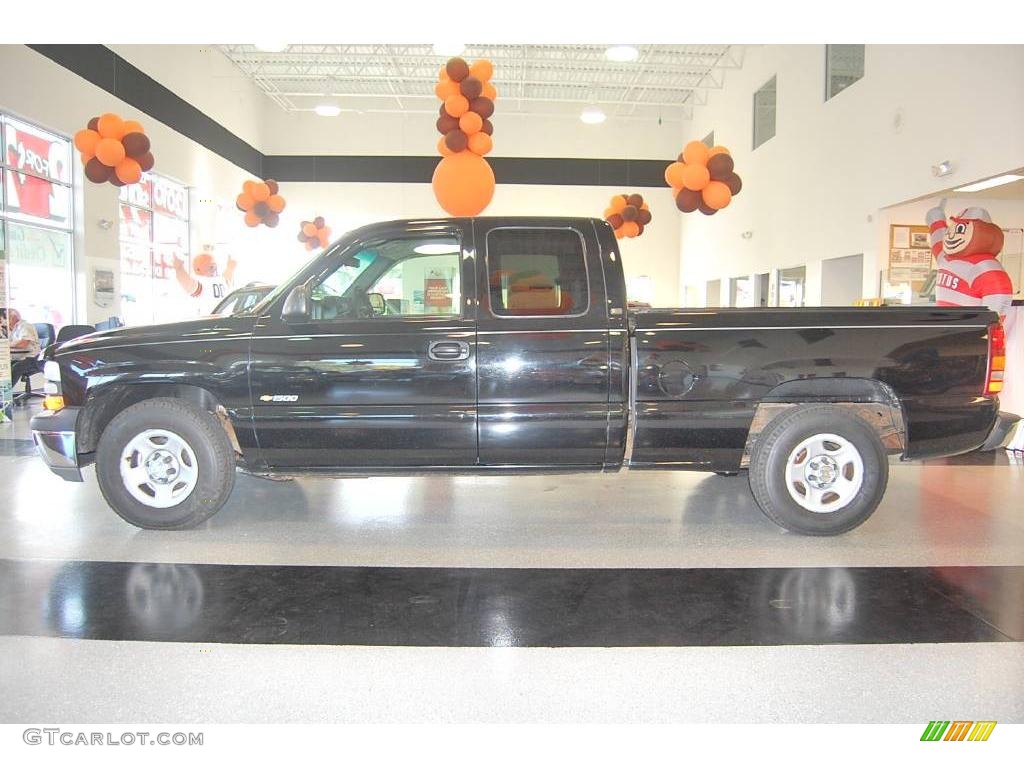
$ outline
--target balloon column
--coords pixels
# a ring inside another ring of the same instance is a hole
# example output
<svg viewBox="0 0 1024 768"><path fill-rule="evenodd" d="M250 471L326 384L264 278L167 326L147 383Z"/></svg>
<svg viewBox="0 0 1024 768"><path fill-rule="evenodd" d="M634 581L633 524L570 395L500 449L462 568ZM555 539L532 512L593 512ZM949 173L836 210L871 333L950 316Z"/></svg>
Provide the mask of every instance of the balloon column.
<svg viewBox="0 0 1024 768"><path fill-rule="evenodd" d="M243 192L236 197L236 207L245 214L245 224L250 227L255 227L262 223L271 228L276 227L279 222L279 215L286 205L285 199L279 194L278 183L272 179L259 182L248 180L243 183Z"/></svg>
<svg viewBox="0 0 1024 768"><path fill-rule="evenodd" d="M452 216L476 216L485 209L493 197L495 182L493 171L483 156L491 152L493 127L490 121L497 93L490 81L494 68L488 60L480 60L471 65L458 56L449 60L441 70L435 92L442 102L436 126L441 135L437 147L442 157L433 174L432 187L439 205Z"/></svg>
<svg viewBox="0 0 1024 768"><path fill-rule="evenodd" d="M616 237L620 239L625 237L629 238L636 237L642 234L646 225L651 222L652 217L647 204L639 194L620 194L612 197L609 206L604 212L604 218L614 229Z"/></svg>
<svg viewBox="0 0 1024 768"><path fill-rule="evenodd" d="M300 230L297 239L305 244L306 250L311 251L317 247L326 248L329 243L329 238L331 233L331 229L325 225L325 221L323 217L319 216L312 221L301 221Z"/></svg>
<svg viewBox="0 0 1024 768"><path fill-rule="evenodd" d="M709 148L701 141L691 141L686 145L682 154L665 169L665 181L672 189L676 204L680 211L687 213L697 210L709 216L728 206L733 196L738 195L743 185L740 178L734 171L734 162L727 148L720 146Z"/></svg>
<svg viewBox="0 0 1024 768"><path fill-rule="evenodd" d="M108 182L118 187L139 182L143 172L149 171L154 165L150 142L140 122L133 120L125 120L112 112L90 119L86 128L75 133L74 140L75 147L79 150L86 177L93 183L102 184Z"/></svg>

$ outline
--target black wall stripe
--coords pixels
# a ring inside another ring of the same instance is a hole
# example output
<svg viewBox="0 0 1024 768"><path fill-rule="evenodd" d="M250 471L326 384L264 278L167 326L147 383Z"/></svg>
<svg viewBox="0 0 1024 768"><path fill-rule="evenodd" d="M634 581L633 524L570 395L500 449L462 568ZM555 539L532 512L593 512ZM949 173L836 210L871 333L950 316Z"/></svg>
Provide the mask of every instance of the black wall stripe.
<svg viewBox="0 0 1024 768"><path fill-rule="evenodd" d="M294 182L352 182L429 183L439 157L427 156L265 155L103 45L29 45L32 49L248 172L261 177ZM610 186L626 188L665 186L663 175L667 160L623 160L615 159L490 157L499 184L516 184Z"/></svg>

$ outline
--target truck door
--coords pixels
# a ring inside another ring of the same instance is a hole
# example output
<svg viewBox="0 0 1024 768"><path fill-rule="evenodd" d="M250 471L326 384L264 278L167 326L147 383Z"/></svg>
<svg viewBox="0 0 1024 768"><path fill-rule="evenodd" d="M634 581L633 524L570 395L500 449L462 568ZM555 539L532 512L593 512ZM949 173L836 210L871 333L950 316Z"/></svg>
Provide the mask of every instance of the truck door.
<svg viewBox="0 0 1024 768"><path fill-rule="evenodd" d="M472 233L467 223L444 221L382 228L336 251L302 285L308 291L309 317L301 322L287 322L281 317L286 295L279 296L258 320L253 334L250 377L255 429L263 462L272 467L405 467L473 465L477 458L476 412L475 279Z"/></svg>
<svg viewBox="0 0 1024 768"><path fill-rule="evenodd" d="M566 223L563 219L546 227L476 220L476 245L483 258L478 259L478 407L480 464L489 465L532 466L572 466L599 469L605 461L609 410L609 332L604 281L597 240L589 220Z"/></svg>

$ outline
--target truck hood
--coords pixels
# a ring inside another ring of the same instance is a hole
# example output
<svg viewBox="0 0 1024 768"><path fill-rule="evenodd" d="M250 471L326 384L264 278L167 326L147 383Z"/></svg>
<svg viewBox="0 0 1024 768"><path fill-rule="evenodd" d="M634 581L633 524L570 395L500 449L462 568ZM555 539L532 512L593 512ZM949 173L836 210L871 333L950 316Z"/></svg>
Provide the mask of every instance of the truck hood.
<svg viewBox="0 0 1024 768"><path fill-rule="evenodd" d="M197 341L231 338L247 338L251 333L255 320L254 316L210 316L194 320L146 326L126 327L94 333L65 342L56 350L56 354L86 352L92 349L111 348L168 342Z"/></svg>

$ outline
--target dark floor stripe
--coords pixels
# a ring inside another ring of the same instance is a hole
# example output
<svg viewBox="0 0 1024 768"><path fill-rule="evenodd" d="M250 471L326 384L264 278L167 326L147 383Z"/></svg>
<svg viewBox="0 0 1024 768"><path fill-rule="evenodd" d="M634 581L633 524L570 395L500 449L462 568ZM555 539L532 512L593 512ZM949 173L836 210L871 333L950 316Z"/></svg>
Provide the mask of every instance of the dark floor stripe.
<svg viewBox="0 0 1024 768"><path fill-rule="evenodd" d="M524 569L255 566L0 560L0 634L106 639L222 643L435 646L536 646L545 647L692 646L999 641L1024 639L1020 606L1024 601L1024 567L928 568L613 569Z"/></svg>

